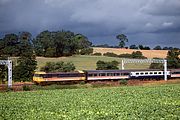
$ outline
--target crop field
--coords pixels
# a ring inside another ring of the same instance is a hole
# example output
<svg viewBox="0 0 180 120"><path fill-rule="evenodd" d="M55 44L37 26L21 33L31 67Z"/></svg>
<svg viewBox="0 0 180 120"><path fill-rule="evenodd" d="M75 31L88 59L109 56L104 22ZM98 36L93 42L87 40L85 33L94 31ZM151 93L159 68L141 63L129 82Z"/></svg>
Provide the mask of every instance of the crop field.
<svg viewBox="0 0 180 120"><path fill-rule="evenodd" d="M75 67L76 65L76 70L95 70L96 68L96 63L98 60L107 61L111 61L115 60L120 62L121 64L121 58L112 57L98 56L82 55L74 55L76 56L66 57L53 58L37 57L38 66L38 70L43 66L44 66L46 62L57 62L59 61L70 62L74 63ZM146 69L148 68L150 64L149 63L145 63L143 64L129 64L125 65L125 68L128 69ZM119 68L121 65L120 63Z"/></svg>
<svg viewBox="0 0 180 120"><path fill-rule="evenodd" d="M64 120L101 120L105 120L138 119L159 119L176 120L180 119L180 84L168 84L170 85L165 85L145 86L147 87L139 86L134 86L98 88L76 89L49 90L41 90L37 91L25 92L10 92L0 93L0 119L9 119L7 120L15 119L19 119L34 120L38 119L49 120L55 119Z"/></svg>
<svg viewBox="0 0 180 120"><path fill-rule="evenodd" d="M144 56L148 58L155 58L153 57L160 58L166 58L168 51L169 50L138 50L128 49L114 48L105 48L97 47L93 47L93 51L94 53L98 52L96 53L101 53L103 54L108 52L112 52L119 55L120 54L127 54L125 53L131 54L133 52L137 51L141 51Z"/></svg>

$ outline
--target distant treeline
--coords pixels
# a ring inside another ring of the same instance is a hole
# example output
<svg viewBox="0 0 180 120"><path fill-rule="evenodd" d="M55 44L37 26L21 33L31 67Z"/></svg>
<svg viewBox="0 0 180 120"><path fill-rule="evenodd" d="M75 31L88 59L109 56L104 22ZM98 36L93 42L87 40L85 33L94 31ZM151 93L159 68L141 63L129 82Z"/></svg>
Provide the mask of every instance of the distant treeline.
<svg viewBox="0 0 180 120"><path fill-rule="evenodd" d="M123 47L127 49L132 49L145 50L169 50L178 49L180 48L172 47L162 47L158 45L153 48L149 47L150 46L138 45L131 45L128 47ZM96 47L109 48L121 48L118 46L111 46L107 44L103 44L101 45L92 45L92 47Z"/></svg>
<svg viewBox="0 0 180 120"><path fill-rule="evenodd" d="M21 40L22 35L20 34L24 34L28 39L26 39L31 45L34 52L37 56L51 57L70 56L74 54L89 54L93 52L93 49L89 47L93 44L88 40L88 38L87 37L81 34L75 34L74 32L61 30L62 31L54 31L52 32L48 31L44 31L40 33L34 38L32 37L31 33L27 32L23 32L18 34L13 33L9 34L7 34L1 39L0 40L0 55L15 56L20 56L22 53L21 47L22 39Z"/></svg>

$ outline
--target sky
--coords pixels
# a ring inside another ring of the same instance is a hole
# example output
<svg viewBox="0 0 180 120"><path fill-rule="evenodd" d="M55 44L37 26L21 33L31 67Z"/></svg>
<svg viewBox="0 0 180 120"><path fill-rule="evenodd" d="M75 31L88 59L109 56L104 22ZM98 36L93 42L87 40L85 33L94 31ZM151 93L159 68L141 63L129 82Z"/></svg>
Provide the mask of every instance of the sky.
<svg viewBox="0 0 180 120"><path fill-rule="evenodd" d="M101 44L118 45L118 40L116 39L116 35L121 34L125 34L129 41L126 46L134 44L138 45L140 44L149 46L154 47L158 45L165 46L180 47L180 0L0 0L0 34L1 38L8 33L17 33L23 31L27 31L33 34L34 37L41 32L45 30L53 31L62 30L69 30L76 33L80 33L88 37L89 40L94 44Z"/></svg>

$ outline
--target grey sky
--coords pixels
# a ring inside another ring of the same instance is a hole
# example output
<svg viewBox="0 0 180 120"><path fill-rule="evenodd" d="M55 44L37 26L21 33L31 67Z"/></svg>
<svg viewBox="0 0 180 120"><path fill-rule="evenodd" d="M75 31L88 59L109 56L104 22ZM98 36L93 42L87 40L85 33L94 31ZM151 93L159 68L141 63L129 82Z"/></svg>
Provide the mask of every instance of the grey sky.
<svg viewBox="0 0 180 120"><path fill-rule="evenodd" d="M66 30L70 30L77 33L81 33L85 35L95 44L106 44L115 45L119 42L115 38L117 34L122 33L126 34L129 39L129 45L134 44L141 44L151 46L161 45L162 46L171 46L180 47L180 0L0 0L0 31L1 35L12 32L27 31L31 32L34 35L44 30L48 30L52 31L64 29Z"/></svg>

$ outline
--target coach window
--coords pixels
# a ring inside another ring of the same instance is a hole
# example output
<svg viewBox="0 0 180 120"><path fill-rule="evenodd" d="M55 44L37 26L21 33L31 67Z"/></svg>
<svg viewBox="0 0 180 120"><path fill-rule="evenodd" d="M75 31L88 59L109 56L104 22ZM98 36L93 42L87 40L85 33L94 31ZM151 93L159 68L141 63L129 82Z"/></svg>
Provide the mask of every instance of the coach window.
<svg viewBox="0 0 180 120"><path fill-rule="evenodd" d="M145 73L140 73L142 75Z"/></svg>
<svg viewBox="0 0 180 120"><path fill-rule="evenodd" d="M139 73L136 73L136 75L139 75Z"/></svg>
<svg viewBox="0 0 180 120"><path fill-rule="evenodd" d="M114 73L114 76L120 76L120 73Z"/></svg>
<svg viewBox="0 0 180 120"><path fill-rule="evenodd" d="M107 74L103 73L100 73L100 76L105 76Z"/></svg>
<svg viewBox="0 0 180 120"><path fill-rule="evenodd" d="M120 73L114 73L114 76L120 76Z"/></svg>
<svg viewBox="0 0 180 120"><path fill-rule="evenodd" d="M160 74L162 74L162 72L157 73Z"/></svg>
<svg viewBox="0 0 180 120"><path fill-rule="evenodd" d="M151 71L150 74L153 74Z"/></svg>
<svg viewBox="0 0 180 120"><path fill-rule="evenodd" d="M180 72L175 72L175 74L180 74Z"/></svg>
<svg viewBox="0 0 180 120"><path fill-rule="evenodd" d="M97 74L93 74L93 76L99 76Z"/></svg>
<svg viewBox="0 0 180 120"><path fill-rule="evenodd" d="M148 73L149 72L145 72L146 76Z"/></svg>
<svg viewBox="0 0 180 120"><path fill-rule="evenodd" d="M92 74L88 74L88 76L92 77L94 75Z"/></svg>
<svg viewBox="0 0 180 120"><path fill-rule="evenodd" d="M129 73L124 73L121 75L129 75Z"/></svg>
<svg viewBox="0 0 180 120"><path fill-rule="evenodd" d="M41 74L41 77L46 78L49 78L47 76L49 75L47 74Z"/></svg>
<svg viewBox="0 0 180 120"><path fill-rule="evenodd" d="M51 74L52 77L57 77L59 75L57 74Z"/></svg>
<svg viewBox="0 0 180 120"><path fill-rule="evenodd" d="M58 74L57 77L63 77L63 74ZM49 75L52 76L52 75L53 74Z"/></svg>
<svg viewBox="0 0 180 120"><path fill-rule="evenodd" d="M42 74L34 74L35 77L42 77Z"/></svg>
<svg viewBox="0 0 180 120"><path fill-rule="evenodd" d="M157 72L154 72L154 74L157 74Z"/></svg>

